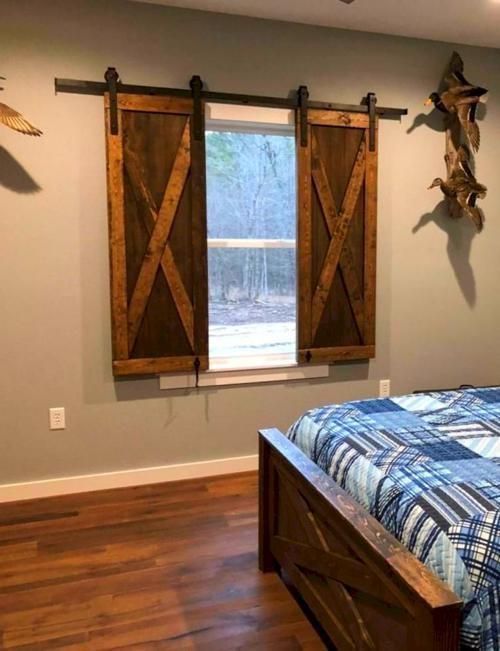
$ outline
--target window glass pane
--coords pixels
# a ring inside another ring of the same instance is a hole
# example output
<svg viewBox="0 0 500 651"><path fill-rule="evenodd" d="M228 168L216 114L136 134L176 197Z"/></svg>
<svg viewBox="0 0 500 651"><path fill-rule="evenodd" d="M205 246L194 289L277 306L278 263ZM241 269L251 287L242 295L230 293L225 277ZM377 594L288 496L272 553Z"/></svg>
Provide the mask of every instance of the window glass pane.
<svg viewBox="0 0 500 651"><path fill-rule="evenodd" d="M229 131L208 131L206 135L207 165L207 192L209 255L209 353L211 357L259 356L286 353L293 357L296 349L296 214L295 141L292 135L277 135L262 133L233 133Z"/></svg>
<svg viewBox="0 0 500 651"><path fill-rule="evenodd" d="M294 355L296 347L295 249L217 249L209 248L209 285L210 291L209 314L210 333L209 342L211 356L222 357L275 354L285 354Z"/></svg>

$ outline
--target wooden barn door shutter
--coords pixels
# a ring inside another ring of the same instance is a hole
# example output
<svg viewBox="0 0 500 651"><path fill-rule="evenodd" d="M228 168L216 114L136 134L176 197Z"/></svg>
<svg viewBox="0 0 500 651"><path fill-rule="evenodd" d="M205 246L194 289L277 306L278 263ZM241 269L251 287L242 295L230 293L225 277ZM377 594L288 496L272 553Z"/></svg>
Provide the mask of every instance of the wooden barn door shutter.
<svg viewBox="0 0 500 651"><path fill-rule="evenodd" d="M109 97L106 98L112 325L113 351L113 370L115 375L127 375L203 369L208 368L208 316L204 144L203 128L194 136L193 102L190 98L146 96L118 94L118 134L113 136L110 121Z"/></svg>
<svg viewBox="0 0 500 651"><path fill-rule="evenodd" d="M365 359L375 355L376 214L377 194L377 128L374 149L370 151L369 118L366 114L310 109L307 112L307 144L298 136L299 254L299 308L298 312L299 348L298 358L300 362L331 362L343 359Z"/></svg>

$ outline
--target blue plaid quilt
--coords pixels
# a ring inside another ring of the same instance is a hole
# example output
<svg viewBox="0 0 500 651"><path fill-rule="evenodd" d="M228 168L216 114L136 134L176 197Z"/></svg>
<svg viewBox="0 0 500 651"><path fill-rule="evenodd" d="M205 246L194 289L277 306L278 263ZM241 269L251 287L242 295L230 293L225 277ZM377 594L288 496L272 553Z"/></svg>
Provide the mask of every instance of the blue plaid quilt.
<svg viewBox="0 0 500 651"><path fill-rule="evenodd" d="M500 651L500 387L460 391L430 392L426 394L357 401L315 409L307 412L289 429L287 437L373 515L389 531L448 585L465 603L462 616L461 642L463 650Z"/></svg>

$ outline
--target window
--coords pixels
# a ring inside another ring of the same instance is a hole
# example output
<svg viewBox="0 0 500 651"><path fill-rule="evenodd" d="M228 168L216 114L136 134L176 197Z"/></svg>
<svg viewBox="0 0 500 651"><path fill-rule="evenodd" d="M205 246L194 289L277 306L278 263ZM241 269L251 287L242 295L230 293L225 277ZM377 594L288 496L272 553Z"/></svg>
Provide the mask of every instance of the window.
<svg viewBox="0 0 500 651"><path fill-rule="evenodd" d="M207 222L208 236L209 342L210 368L219 368L293 364L296 360L296 225L297 221L295 143L294 129L289 111L251 107L218 106L210 107L206 128Z"/></svg>

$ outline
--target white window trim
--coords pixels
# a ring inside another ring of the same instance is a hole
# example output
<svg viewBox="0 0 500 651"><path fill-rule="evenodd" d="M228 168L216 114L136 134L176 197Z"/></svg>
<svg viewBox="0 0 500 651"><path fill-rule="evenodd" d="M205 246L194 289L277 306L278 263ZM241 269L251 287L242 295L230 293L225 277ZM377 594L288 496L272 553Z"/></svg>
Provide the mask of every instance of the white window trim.
<svg viewBox="0 0 500 651"><path fill-rule="evenodd" d="M205 131L225 131L249 133L261 133L264 128L267 133L279 135L287 134L293 135L295 131L295 112L290 109L259 107L251 105L242 105L206 103Z"/></svg>
<svg viewBox="0 0 500 651"><path fill-rule="evenodd" d="M329 365L300 366L295 362L295 352L290 354L258 355L238 358L210 357L210 369L199 374L198 387L211 387L274 382L284 382L329 377ZM264 128L269 134L284 135L293 135L295 131L295 115L293 110L207 103L206 108L206 122L205 127L207 131L229 131L251 133L261 133ZM208 238L207 243L208 248L216 249L235 248L296 249L296 239L280 239ZM158 377L161 390L195 388L196 380L194 373L171 373Z"/></svg>
<svg viewBox="0 0 500 651"><path fill-rule="evenodd" d="M266 368L221 370L210 370L199 374L198 388L204 388L277 382L281 383L285 382L325 378L329 377L329 365L315 365L301 366L295 364L286 366ZM196 385L195 373L174 373L159 376L159 386L160 390L193 389Z"/></svg>

